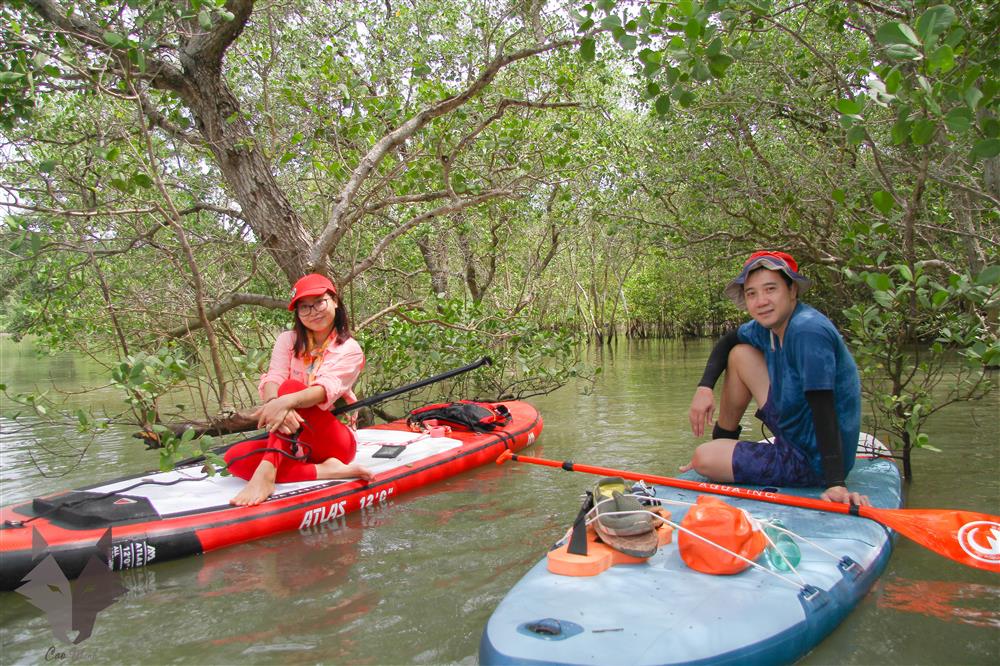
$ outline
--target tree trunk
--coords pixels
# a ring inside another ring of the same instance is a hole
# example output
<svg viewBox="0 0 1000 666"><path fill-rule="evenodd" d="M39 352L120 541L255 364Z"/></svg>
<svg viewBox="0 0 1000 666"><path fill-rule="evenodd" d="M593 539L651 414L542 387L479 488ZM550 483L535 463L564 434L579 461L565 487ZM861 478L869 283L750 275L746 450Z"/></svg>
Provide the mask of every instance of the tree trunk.
<svg viewBox="0 0 1000 666"><path fill-rule="evenodd" d="M232 195L240 204L243 216L282 271L290 284L306 273L314 271L329 273L329 266L310 266L307 262L307 252L313 241L305 226L274 177L263 151L259 149L247 123L242 116L239 103L214 65L195 60L184 63L190 87L183 96L194 114L197 127L214 155Z"/></svg>

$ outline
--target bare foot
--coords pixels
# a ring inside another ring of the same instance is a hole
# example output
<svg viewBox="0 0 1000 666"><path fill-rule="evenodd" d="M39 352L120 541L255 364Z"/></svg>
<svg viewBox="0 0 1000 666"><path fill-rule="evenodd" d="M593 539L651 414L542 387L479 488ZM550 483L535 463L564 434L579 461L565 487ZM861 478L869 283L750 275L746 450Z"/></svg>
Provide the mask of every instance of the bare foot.
<svg viewBox="0 0 1000 666"><path fill-rule="evenodd" d="M316 465L317 479L326 479L359 478L367 482L372 480L376 476L368 468L356 463L352 463L346 464L336 458L330 458L322 463Z"/></svg>
<svg viewBox="0 0 1000 666"><path fill-rule="evenodd" d="M230 504L238 506L251 506L259 504L266 500L273 492L275 487L276 469L272 463L266 461L262 461L243 490L230 500Z"/></svg>

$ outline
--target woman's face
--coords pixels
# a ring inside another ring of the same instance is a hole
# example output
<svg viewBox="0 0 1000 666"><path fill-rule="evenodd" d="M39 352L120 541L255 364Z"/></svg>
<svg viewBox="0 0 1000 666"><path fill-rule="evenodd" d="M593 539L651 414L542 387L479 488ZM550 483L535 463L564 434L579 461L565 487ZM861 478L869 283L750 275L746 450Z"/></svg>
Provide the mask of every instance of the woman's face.
<svg viewBox="0 0 1000 666"><path fill-rule="evenodd" d="M327 293L320 296L304 297L296 302L296 314L305 327L310 331L322 333L332 329L337 306L331 295Z"/></svg>

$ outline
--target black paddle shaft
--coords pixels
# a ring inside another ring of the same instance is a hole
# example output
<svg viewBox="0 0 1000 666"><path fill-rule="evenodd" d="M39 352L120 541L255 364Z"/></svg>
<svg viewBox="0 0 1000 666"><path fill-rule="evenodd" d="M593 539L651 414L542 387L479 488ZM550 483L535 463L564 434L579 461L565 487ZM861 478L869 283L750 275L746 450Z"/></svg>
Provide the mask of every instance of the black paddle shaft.
<svg viewBox="0 0 1000 666"><path fill-rule="evenodd" d="M489 356L485 356L475 362L416 382L331 410L334 415L339 415L378 403L401 394L474 370L485 365L492 365L493 361ZM174 464L174 468L186 465L194 464L205 460L205 456L201 455L182 460ZM298 444L298 432L289 439L292 446L292 450L296 452ZM221 455L230 445L213 448L213 452ZM250 452L251 454L263 451L263 449Z"/></svg>
<svg viewBox="0 0 1000 666"><path fill-rule="evenodd" d="M370 397L332 410L333 415L339 415L378 403L396 396L476 369L485 365L492 365L492 359L488 356L484 356L476 362L394 389Z"/></svg>

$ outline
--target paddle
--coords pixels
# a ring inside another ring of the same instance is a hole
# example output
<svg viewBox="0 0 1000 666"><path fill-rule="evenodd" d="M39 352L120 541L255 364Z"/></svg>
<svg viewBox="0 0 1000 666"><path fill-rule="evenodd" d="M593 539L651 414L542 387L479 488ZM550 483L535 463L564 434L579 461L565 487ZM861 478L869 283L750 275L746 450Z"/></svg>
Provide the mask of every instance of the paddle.
<svg viewBox="0 0 1000 666"><path fill-rule="evenodd" d="M1000 573L1000 517L987 514L966 511L934 509L884 509L838 503L777 493L758 489L728 486L710 482L700 482L648 474L639 474L615 469L513 454L510 450L503 452L496 461L498 465L510 460L603 476L618 476L630 480L647 482L694 491L799 507L832 513L850 514L870 519L896 531L923 546L953 560L971 567Z"/></svg>
<svg viewBox="0 0 1000 666"><path fill-rule="evenodd" d="M340 415L375 404L396 396L476 369L485 365L492 365L492 359L488 356L484 356L479 360L464 366L387 391L331 410L334 415ZM174 463L174 468L189 465L204 461L206 456L202 455L185 459ZM213 450L213 452L221 455L231 445L224 445ZM265 434L260 439L267 438Z"/></svg>
<svg viewBox="0 0 1000 666"><path fill-rule="evenodd" d="M335 415L339 415L378 403L401 394L450 378L463 373L471 371L483 366L492 364L492 359L488 356L484 356L479 360L467 365L394 389L337 408L331 411Z"/></svg>

